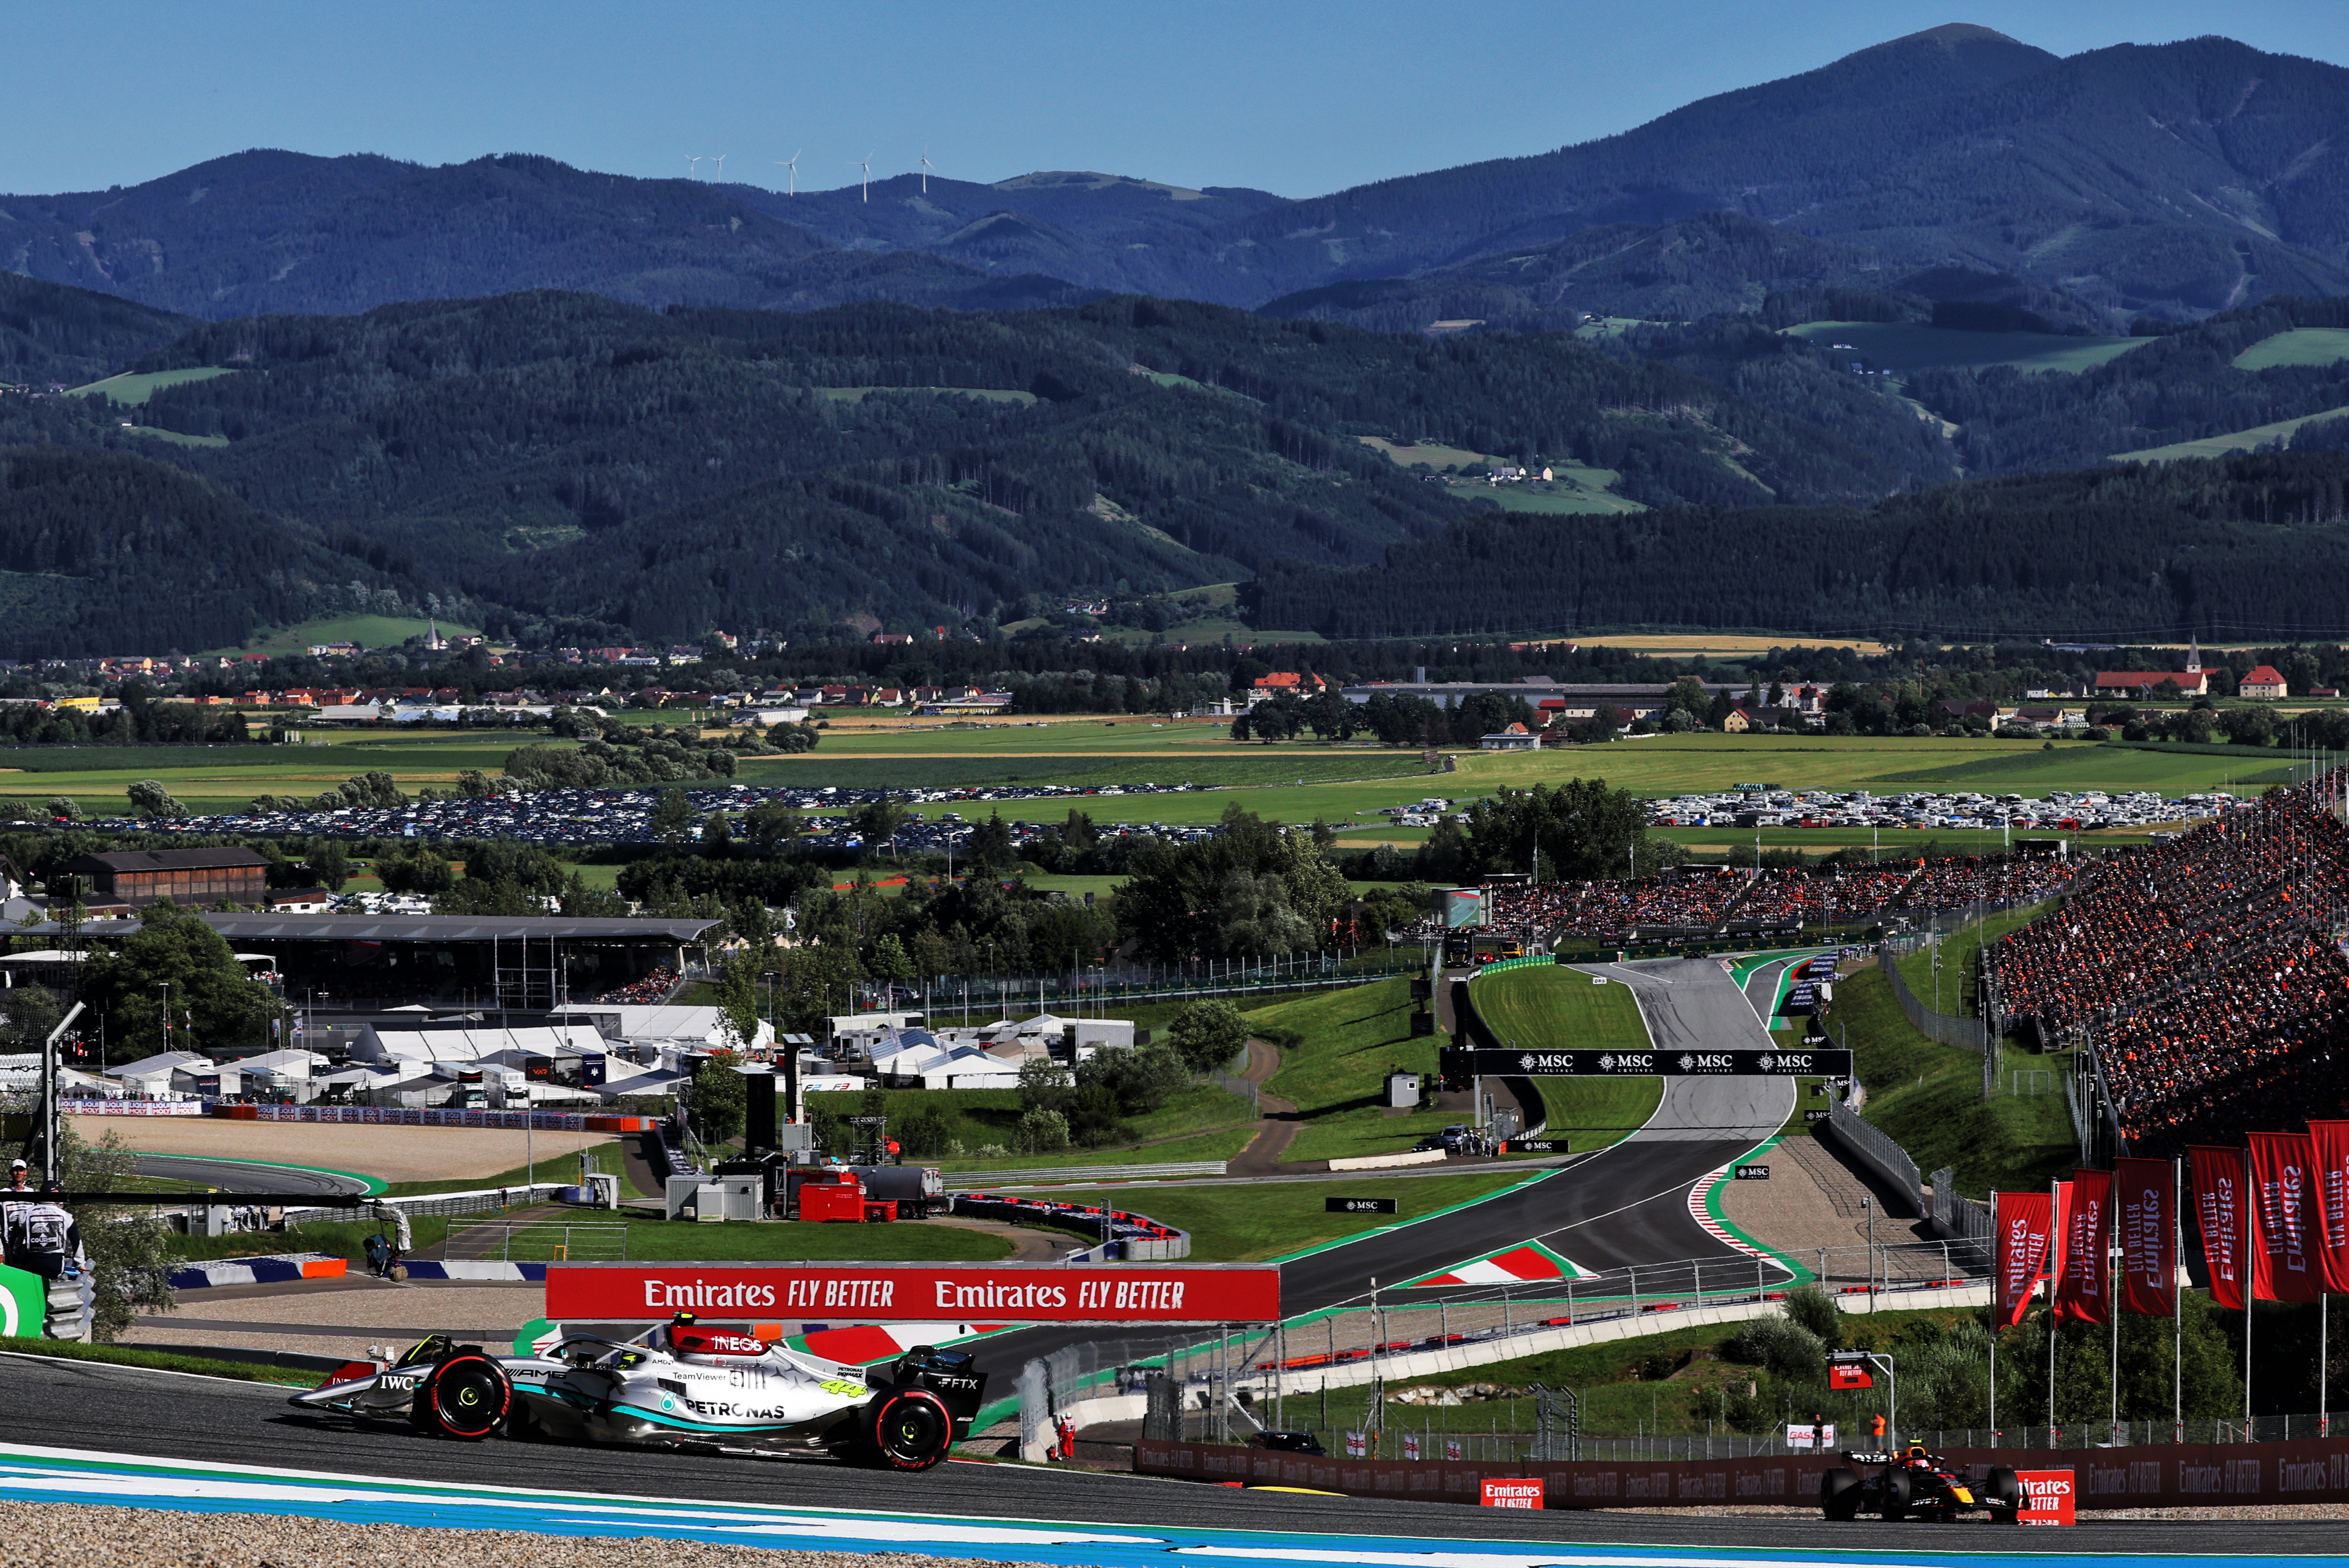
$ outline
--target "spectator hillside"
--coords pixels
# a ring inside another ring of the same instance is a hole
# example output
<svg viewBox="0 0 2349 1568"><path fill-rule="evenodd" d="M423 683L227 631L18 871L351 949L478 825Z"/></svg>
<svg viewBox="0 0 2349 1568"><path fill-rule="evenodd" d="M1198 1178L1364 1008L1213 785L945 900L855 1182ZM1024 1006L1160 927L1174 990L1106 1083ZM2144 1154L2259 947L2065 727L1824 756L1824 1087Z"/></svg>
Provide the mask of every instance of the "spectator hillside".
<svg viewBox="0 0 2349 1568"><path fill-rule="evenodd" d="M2189 1142L2238 1139L2246 1127L2339 1114L2349 1102L2349 1056L2336 1056L2342 1011L2349 1002L2349 963L2334 929L2349 891L2349 841L2336 807L2345 774L2336 772L2306 785L2277 790L2168 844L2098 862L2083 872L2063 909L2010 934L1985 952L1984 988L2000 1027L2028 1023L2048 1045L2092 1044L2100 1057L2123 1131L2137 1153L2175 1154Z"/></svg>

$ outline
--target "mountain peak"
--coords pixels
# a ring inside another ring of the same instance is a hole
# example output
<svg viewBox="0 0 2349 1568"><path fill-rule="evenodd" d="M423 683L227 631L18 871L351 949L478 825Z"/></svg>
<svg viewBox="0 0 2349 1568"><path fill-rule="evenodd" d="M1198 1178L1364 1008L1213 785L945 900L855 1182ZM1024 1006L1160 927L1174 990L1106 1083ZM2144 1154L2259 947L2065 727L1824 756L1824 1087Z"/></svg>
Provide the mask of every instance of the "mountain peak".
<svg viewBox="0 0 2349 1568"><path fill-rule="evenodd" d="M1947 46L1967 43L1985 42L2024 47L2021 41L1991 28L1971 24L1952 23L1905 36L1875 47L1888 48L1920 43L1932 43Z"/></svg>

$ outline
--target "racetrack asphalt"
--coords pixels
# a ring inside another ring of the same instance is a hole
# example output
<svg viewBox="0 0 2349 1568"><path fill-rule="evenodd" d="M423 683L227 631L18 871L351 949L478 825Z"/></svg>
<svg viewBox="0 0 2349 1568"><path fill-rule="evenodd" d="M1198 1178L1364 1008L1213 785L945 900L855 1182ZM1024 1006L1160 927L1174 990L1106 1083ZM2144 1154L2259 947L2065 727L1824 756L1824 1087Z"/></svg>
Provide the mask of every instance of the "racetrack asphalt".
<svg viewBox="0 0 2349 1568"><path fill-rule="evenodd" d="M360 1427L286 1409L285 1390L129 1368L10 1355L0 1357L0 1407L10 1438L25 1443L201 1463L262 1466L426 1481L501 1485L807 1507L905 1511L966 1519L1070 1521L1088 1526L1275 1532L1294 1538L1362 1536L1687 1548L1713 1552L1868 1552L1870 1561L1946 1561L1959 1553L2328 1556L2340 1551L2338 1521L2087 1521L2072 1530L2020 1530L1863 1521L1831 1525L1794 1509L1783 1517L1506 1511L1429 1502L1227 1489L1190 1482L999 1464L954 1463L912 1477L825 1463L494 1441L477 1445L428 1438L397 1423Z"/></svg>
<svg viewBox="0 0 2349 1568"><path fill-rule="evenodd" d="M1796 1084L1782 1079L1670 1077L1657 1112L1638 1133L1566 1168L1484 1200L1306 1254L1281 1264L1282 1310L1288 1318L1365 1299L1376 1280L1382 1295L1391 1287L1529 1240L1538 1240L1601 1278L1577 1283L1578 1292L1616 1296L1635 1290L1643 1299L1692 1291L1704 1270L1750 1257L1706 1231L1689 1212L1687 1195L1694 1182L1743 1156L1780 1129L1795 1109ZM1591 967L1632 987L1659 1050L1744 1048L1771 1043L1754 1011L1717 961L1703 958ZM1133 1344L1136 1356L1156 1353L1167 1330L1130 1331L1069 1324L1024 1330L970 1344L996 1397L1007 1394L1024 1362L1084 1342ZM1490 1300L1491 1287L1413 1290L1410 1303L1432 1306L1441 1300ZM1713 1289L1724 1288L1754 1266L1748 1260L1740 1272L1712 1274Z"/></svg>

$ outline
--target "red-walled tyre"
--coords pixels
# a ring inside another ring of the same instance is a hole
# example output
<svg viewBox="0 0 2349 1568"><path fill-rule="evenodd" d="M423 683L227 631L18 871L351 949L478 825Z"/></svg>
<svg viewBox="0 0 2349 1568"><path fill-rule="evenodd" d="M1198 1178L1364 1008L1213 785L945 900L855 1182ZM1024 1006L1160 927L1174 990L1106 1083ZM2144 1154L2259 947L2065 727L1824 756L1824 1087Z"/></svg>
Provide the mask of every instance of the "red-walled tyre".
<svg viewBox="0 0 2349 1568"><path fill-rule="evenodd" d="M410 1411L410 1421L420 1429L471 1442L488 1438L507 1420L512 1403L512 1386L502 1368L491 1356L476 1352L463 1352L441 1360L416 1391Z"/></svg>
<svg viewBox="0 0 2349 1568"><path fill-rule="evenodd" d="M865 1458L879 1468L909 1472L925 1470L945 1460L954 1438L953 1416L936 1396L920 1387L902 1387L886 1391L874 1401Z"/></svg>

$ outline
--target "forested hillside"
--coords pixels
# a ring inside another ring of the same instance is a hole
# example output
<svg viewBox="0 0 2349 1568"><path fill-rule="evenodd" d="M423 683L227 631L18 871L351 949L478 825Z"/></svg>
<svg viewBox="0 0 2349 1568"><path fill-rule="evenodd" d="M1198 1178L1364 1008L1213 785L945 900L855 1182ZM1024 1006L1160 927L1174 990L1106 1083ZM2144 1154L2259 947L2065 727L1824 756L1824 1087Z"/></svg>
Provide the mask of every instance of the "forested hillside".
<svg viewBox="0 0 2349 1568"><path fill-rule="evenodd" d="M1380 567L1345 572L1275 564L1245 590L1251 610L1268 624L1312 628L1334 638L1583 628L1647 624L1982 639L2003 633L2160 636L2183 629L2294 638L2338 635L2349 623L2349 455L2290 453L1971 482L1860 507L1663 510L1630 517L1481 517L1455 525L1439 541L1394 546Z"/></svg>
<svg viewBox="0 0 2349 1568"><path fill-rule="evenodd" d="M241 639L258 624L288 622L348 604L368 603L385 579L363 562L335 550L311 531L264 514L194 476L129 454L0 449L0 656L87 655L136 649L190 651Z"/></svg>
<svg viewBox="0 0 2349 1568"><path fill-rule="evenodd" d="M116 410L71 400L0 400L0 441L140 453L183 468L243 505L305 530L412 595L463 603L507 629L583 618L678 638L719 626L991 624L1038 595L1158 591L1245 577L1275 559L1343 566L1443 533L1471 504L1404 471L1357 438L1419 439L1517 461L1577 462L1618 474L1619 493L1649 505L1869 500L1946 472L1913 411L1846 379L1749 397L1664 366L1619 362L1565 337L1431 341L1130 297L1050 311L973 314L875 304L802 314L677 308L657 313L587 295L545 293L387 307L356 317L263 317L200 326L135 368L226 371L156 389L126 431Z"/></svg>
<svg viewBox="0 0 2349 1568"><path fill-rule="evenodd" d="M516 154L429 169L368 155L330 159L264 150L215 160L138 186L84 193L0 196L0 267L213 319L256 313L354 313L395 301L559 286L638 303L809 308L875 297L978 309L1073 303L1104 291L1192 298L1406 329L1464 317L1547 327L1561 310L1682 317L1755 309L1769 291L1862 285L1882 291L1946 265L2056 292L2108 328L2141 315L2184 320L2275 295L2349 292L2349 70L2209 37L2058 57L1981 27L1951 26L1890 41L1802 74L1698 101L1624 133L1550 151L1419 173L1292 202L1248 189L1196 190L1098 173L1042 171L989 184L906 175L796 196L756 183L626 179Z"/></svg>
<svg viewBox="0 0 2349 1568"><path fill-rule="evenodd" d="M113 369L167 344L195 324L190 318L133 304L115 296L38 281L15 273L0 272L0 383L78 385L99 379Z"/></svg>

